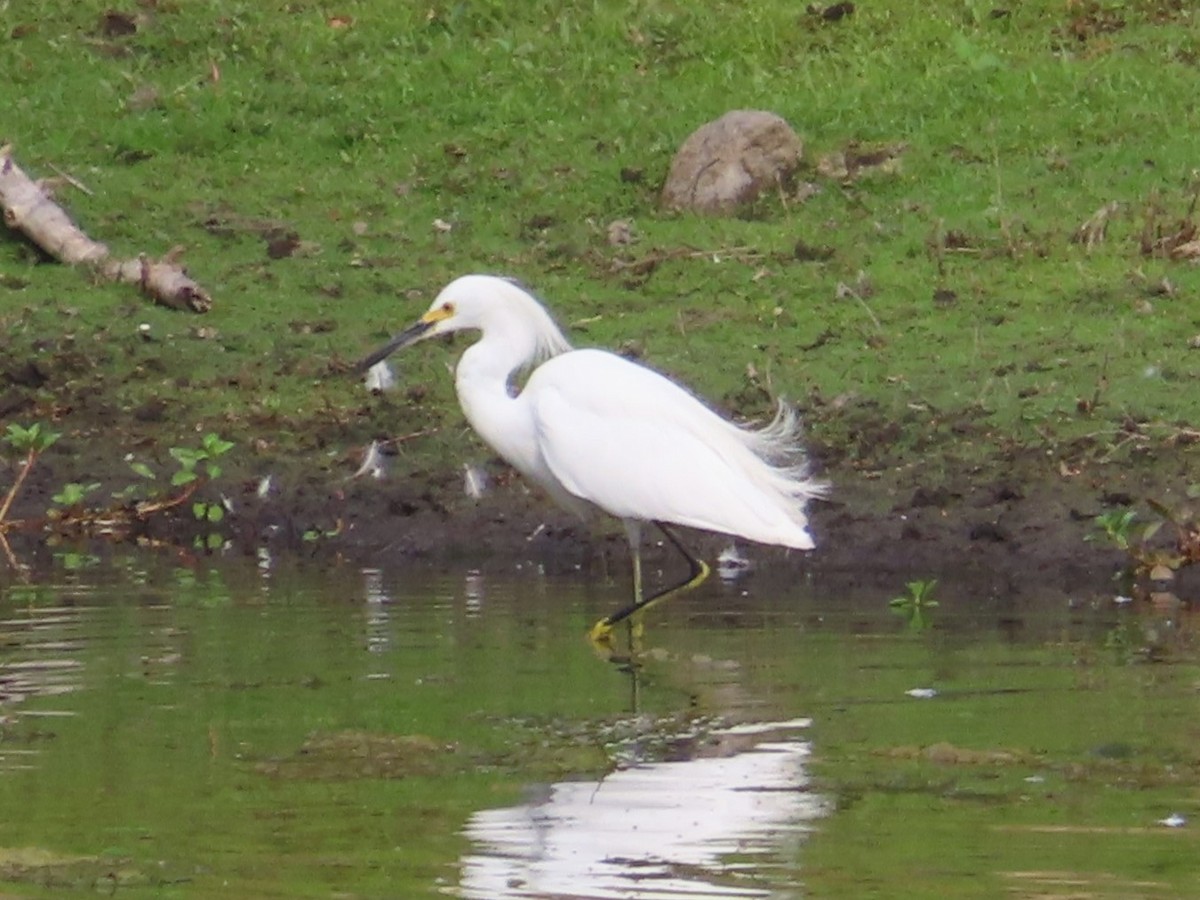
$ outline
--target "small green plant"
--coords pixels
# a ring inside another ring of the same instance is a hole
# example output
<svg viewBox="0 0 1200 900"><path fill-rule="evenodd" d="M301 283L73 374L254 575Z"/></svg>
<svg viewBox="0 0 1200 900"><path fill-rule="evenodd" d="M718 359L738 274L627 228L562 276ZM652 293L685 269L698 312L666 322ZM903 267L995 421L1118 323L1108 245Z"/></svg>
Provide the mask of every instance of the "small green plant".
<svg viewBox="0 0 1200 900"><path fill-rule="evenodd" d="M1121 550L1129 550L1131 546L1131 533L1136 517L1136 511L1132 509L1110 511L1095 517L1094 522L1099 532ZM1097 539L1098 535L1094 533L1088 535L1085 539L1090 541Z"/></svg>
<svg viewBox="0 0 1200 900"><path fill-rule="evenodd" d="M1139 523L1136 511L1128 508L1110 511L1098 516L1094 520L1096 531L1085 538L1090 541L1102 536L1130 558L1129 572L1136 578L1146 576L1157 581L1170 580L1180 568L1200 562L1200 514L1190 503L1174 509L1156 500L1147 499L1146 504L1156 516L1143 524ZM1169 524L1174 532L1174 543L1151 543L1161 530ZM1189 501L1200 498L1200 485L1190 485L1186 492Z"/></svg>
<svg viewBox="0 0 1200 900"><path fill-rule="evenodd" d="M937 583L936 579L909 581L906 586L906 593L891 600L889 605L896 614L905 618L911 630L924 630L931 625L929 611L939 606L938 602L932 598L932 593Z"/></svg>
<svg viewBox="0 0 1200 900"><path fill-rule="evenodd" d="M215 460L230 450L234 444L221 438L214 433L210 433L202 439L201 447L197 449L175 447L170 449L169 453L179 463L180 468L173 476L171 482L173 486L181 486L192 482L203 476L209 480L219 477L222 470Z"/></svg>
<svg viewBox="0 0 1200 900"><path fill-rule="evenodd" d="M10 424L7 429L3 440L17 451L23 453L42 453L59 439L60 434L42 428L41 423L36 423L27 427L16 424Z"/></svg>
<svg viewBox="0 0 1200 900"><path fill-rule="evenodd" d="M106 509L87 506L88 497L102 487L99 483L69 482L50 498L59 509L49 511L44 524L50 530L67 525L75 532L101 525L105 534L119 533L122 528L177 507L191 500L198 487L223 473L218 460L235 445L211 432L204 436L198 448L173 448L168 452L179 465L171 479L172 493L161 489L146 491L141 483L133 483L111 495L118 505ZM39 455L60 437L38 424L25 426L10 424L0 438L0 450L7 446L25 455L24 463L0 504L0 544L5 532L15 525L5 520L15 498ZM214 524L224 520L226 509L224 501L192 500L192 515L201 522ZM131 459L129 463L134 474L144 481L156 481L156 474L147 464ZM220 547L225 541L221 534L208 534L199 539L201 546L208 549Z"/></svg>
<svg viewBox="0 0 1200 900"><path fill-rule="evenodd" d="M173 486L180 487L195 483L198 479L211 480L220 476L223 468L215 461L233 448L234 444L211 432L203 437L200 448L173 447L168 453L179 463L180 468L172 476L171 482ZM193 515L197 520L216 524L224 519L225 510L221 503L200 500L192 504ZM135 471L144 476L153 477L147 466L140 469L135 466Z"/></svg>
<svg viewBox="0 0 1200 900"><path fill-rule="evenodd" d="M82 505L87 496L100 488L100 483L83 484L76 482L70 482L62 487L60 491L52 496L52 500L55 504L67 508L77 507Z"/></svg>
<svg viewBox="0 0 1200 900"><path fill-rule="evenodd" d="M14 481L0 505L0 527L3 527L9 511L22 485L32 469L39 455L56 442L61 435L43 428L39 422L26 427L15 423L8 426L2 441L17 452L25 455L25 460Z"/></svg>

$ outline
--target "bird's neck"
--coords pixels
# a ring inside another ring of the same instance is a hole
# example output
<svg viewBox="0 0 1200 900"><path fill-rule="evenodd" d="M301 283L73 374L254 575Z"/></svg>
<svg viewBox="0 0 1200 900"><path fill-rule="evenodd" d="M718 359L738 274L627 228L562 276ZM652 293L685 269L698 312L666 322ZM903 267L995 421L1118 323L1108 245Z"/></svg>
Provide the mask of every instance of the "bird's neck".
<svg viewBox="0 0 1200 900"><path fill-rule="evenodd" d="M466 349L458 363L455 378L457 394L465 416L476 432L502 457L519 470L527 471L536 450L532 440L532 428L520 397L510 385L520 369L530 362L533 351L503 339L502 335L490 334Z"/></svg>
<svg viewBox="0 0 1200 900"><path fill-rule="evenodd" d="M499 397L511 400L516 394L509 386L520 371L532 362L534 355L534 348L530 342L518 336L511 336L500 333L490 332L465 350L457 365L455 376L457 390L465 406L468 401L464 394L478 394L492 402L499 402Z"/></svg>

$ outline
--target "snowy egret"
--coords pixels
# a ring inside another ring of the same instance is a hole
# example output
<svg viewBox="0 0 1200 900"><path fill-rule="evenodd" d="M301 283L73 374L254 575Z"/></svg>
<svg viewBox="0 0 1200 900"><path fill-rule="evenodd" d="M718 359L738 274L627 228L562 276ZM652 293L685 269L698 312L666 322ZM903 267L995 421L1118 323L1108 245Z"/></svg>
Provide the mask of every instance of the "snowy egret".
<svg viewBox="0 0 1200 900"><path fill-rule="evenodd" d="M573 349L542 304L518 283L497 276L471 275L459 277L442 290L420 319L358 365L363 372L394 352L423 339L460 330L479 331L480 339L465 350L456 366L456 391L465 416L476 432L502 458L568 510L586 518L596 507L622 521L630 544L633 568L633 602L599 621L590 632L594 641L608 642L613 626L656 602L698 586L710 573L707 565L687 549L669 525L681 525L743 537L752 541L806 550L814 548L805 512L808 500L824 495L825 485L807 476L798 442L796 417L782 402L774 421L759 429L742 428L722 418L685 389L660 374L616 354L597 349ZM687 560L691 572L682 582L648 597L643 597L640 547L643 524L652 522ZM531 370L523 388L514 382L524 370Z"/></svg>

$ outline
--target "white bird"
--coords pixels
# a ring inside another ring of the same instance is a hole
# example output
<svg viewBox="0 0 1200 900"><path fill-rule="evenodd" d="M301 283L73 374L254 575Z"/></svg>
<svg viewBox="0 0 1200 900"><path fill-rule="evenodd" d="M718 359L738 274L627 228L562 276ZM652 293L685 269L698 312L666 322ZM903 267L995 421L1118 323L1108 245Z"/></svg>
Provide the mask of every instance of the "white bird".
<svg viewBox="0 0 1200 900"><path fill-rule="evenodd" d="M458 278L443 289L420 319L356 366L362 372L397 350L426 338L462 330L477 330L481 337L462 354L455 373L457 395L468 422L491 448L525 477L542 487L559 505L585 518L597 508L622 521L631 547L634 601L596 624L590 634L596 642L607 643L613 626L657 601L695 587L707 577L710 568L686 549L667 523L735 535L753 541L805 550L814 548L805 513L807 501L825 495L827 485L808 477L798 443L796 415L782 403L773 422L760 429L742 428L720 417L685 389L655 371L613 353L597 349L573 349L545 308L521 285L498 276L470 275ZM642 526L653 522L686 558L692 571L686 581L644 599L640 552ZM523 388L515 381L525 370L531 370Z"/></svg>

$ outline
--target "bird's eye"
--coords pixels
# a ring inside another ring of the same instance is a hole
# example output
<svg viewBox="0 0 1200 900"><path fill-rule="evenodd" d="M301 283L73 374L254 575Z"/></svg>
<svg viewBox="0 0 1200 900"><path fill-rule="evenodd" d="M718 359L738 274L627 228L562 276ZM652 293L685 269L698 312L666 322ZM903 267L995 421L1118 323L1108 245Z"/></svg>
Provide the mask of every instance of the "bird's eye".
<svg viewBox="0 0 1200 900"><path fill-rule="evenodd" d="M453 303L447 300L442 306L442 310L444 314L448 317L453 315L455 311L455 307Z"/></svg>

